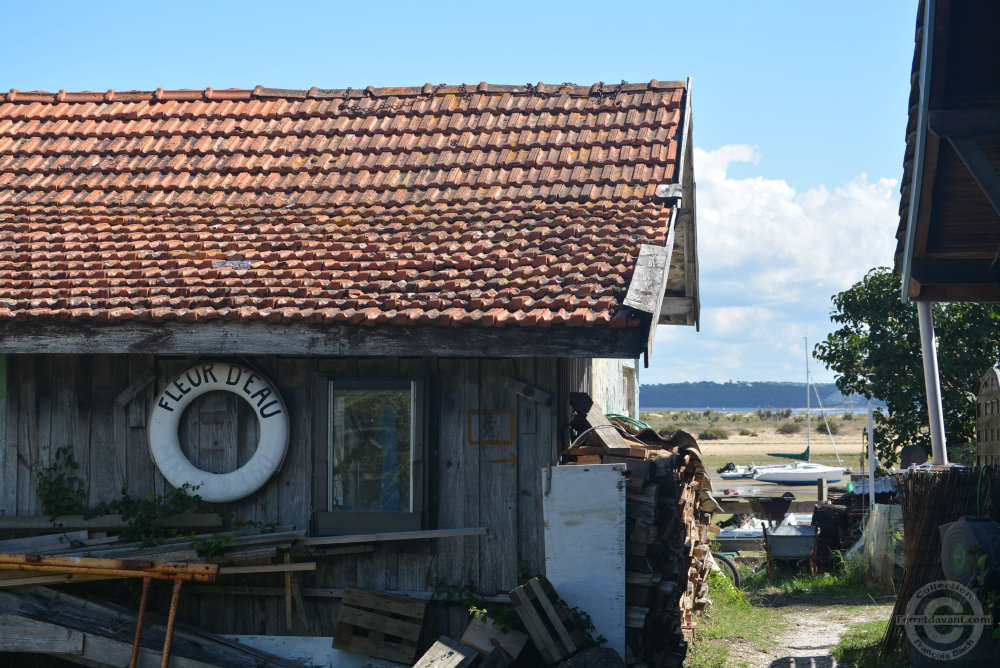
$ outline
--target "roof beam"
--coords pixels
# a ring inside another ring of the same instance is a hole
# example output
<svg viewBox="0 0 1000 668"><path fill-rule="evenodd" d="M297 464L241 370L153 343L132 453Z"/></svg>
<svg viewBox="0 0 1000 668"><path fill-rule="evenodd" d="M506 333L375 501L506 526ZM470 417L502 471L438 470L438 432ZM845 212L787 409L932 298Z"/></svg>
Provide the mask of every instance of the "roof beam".
<svg viewBox="0 0 1000 668"><path fill-rule="evenodd" d="M1000 215L1000 176L994 168L985 154L974 139L967 137L950 137L948 139L996 211Z"/></svg>
<svg viewBox="0 0 1000 668"><path fill-rule="evenodd" d="M928 129L940 137L972 137L994 135L1000 135L1000 113L995 109L980 108L982 109L942 110L933 110L929 112Z"/></svg>
<svg viewBox="0 0 1000 668"><path fill-rule="evenodd" d="M911 277L923 286L934 285L944 286L955 285L968 285L983 284L994 285L998 283L998 276L990 272L990 261L969 259L957 260L949 260L914 258L912 262Z"/></svg>

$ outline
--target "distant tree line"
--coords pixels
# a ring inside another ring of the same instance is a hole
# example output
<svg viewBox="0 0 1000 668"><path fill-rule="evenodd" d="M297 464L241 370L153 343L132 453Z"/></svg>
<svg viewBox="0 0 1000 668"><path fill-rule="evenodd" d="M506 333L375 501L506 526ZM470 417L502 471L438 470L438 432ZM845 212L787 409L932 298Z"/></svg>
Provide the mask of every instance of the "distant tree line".
<svg viewBox="0 0 1000 668"><path fill-rule="evenodd" d="M756 382L732 382L722 383L704 382L641 385L639 396L640 410L647 410L656 408L667 409L696 408L804 408L806 404L806 389L804 383L760 381ZM858 395L844 396L834 383L818 383L814 385L825 407L844 407L859 408L866 406L866 400ZM811 406L818 408L816 397L814 392L810 397Z"/></svg>

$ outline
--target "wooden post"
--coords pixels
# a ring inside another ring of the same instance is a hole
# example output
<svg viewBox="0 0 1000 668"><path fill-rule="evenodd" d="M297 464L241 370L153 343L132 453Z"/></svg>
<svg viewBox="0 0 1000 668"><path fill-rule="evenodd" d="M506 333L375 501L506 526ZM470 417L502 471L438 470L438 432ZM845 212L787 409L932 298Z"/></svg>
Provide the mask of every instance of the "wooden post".
<svg viewBox="0 0 1000 668"><path fill-rule="evenodd" d="M823 502L827 500L827 480L821 476L817 481L817 502Z"/></svg>
<svg viewBox="0 0 1000 668"><path fill-rule="evenodd" d="M292 575L290 571L286 571L284 575L284 598L285 616L286 630L291 631L293 627L292 602L292 590L291 581ZM291 562L291 552L286 552L284 556L284 562L287 564Z"/></svg>

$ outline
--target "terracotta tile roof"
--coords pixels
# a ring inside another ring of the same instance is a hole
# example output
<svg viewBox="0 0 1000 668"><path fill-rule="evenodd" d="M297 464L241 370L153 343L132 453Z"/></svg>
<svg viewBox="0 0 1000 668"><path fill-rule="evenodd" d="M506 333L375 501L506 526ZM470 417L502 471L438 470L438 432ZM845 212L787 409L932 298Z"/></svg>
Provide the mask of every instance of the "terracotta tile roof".
<svg viewBox="0 0 1000 668"><path fill-rule="evenodd" d="M354 90L229 90L80 93L11 92L0 95L0 321L35 319L108 322L184 320L515 326L631 326L639 323L622 304L641 244L664 244L670 208L656 197L658 185L676 183L685 83L655 82L614 86L434 86Z"/></svg>

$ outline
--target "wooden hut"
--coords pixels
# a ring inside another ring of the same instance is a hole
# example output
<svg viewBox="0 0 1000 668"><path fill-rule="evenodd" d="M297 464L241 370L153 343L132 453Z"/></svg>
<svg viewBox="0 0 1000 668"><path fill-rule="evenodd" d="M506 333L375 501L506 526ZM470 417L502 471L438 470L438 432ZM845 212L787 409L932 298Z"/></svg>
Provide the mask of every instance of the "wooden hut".
<svg viewBox="0 0 1000 668"><path fill-rule="evenodd" d="M519 569L543 573L540 473L567 444L570 392L587 392L608 411L635 414L637 359L650 353L657 324L697 325L699 310L689 83L655 81L622 85L434 86L353 90L171 90L0 94L0 489L1 527L21 526L46 513L36 484L61 450L72 454L86 506L126 494L141 498L192 482L235 522L293 526L313 537L405 532L410 538L318 553L315 571L302 573L305 613L287 624L267 576L227 581L261 590L243 598L235 589L189 590L180 617L214 633L331 635L343 587L426 593L450 584L489 594L514 588ZM457 613L439 623L459 634Z"/></svg>
<svg viewBox="0 0 1000 668"><path fill-rule="evenodd" d="M982 465L1000 464L1000 369L993 368L987 371L982 378L977 399L977 464Z"/></svg>

